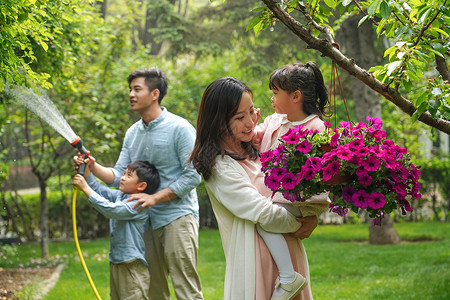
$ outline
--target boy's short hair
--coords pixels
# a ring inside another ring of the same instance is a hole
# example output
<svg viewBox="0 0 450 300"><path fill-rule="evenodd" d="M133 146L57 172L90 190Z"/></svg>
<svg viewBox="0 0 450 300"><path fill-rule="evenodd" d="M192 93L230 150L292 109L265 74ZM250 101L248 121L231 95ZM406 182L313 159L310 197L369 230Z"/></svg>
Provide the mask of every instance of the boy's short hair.
<svg viewBox="0 0 450 300"><path fill-rule="evenodd" d="M168 80L166 74L162 71L157 68L153 67L154 68L136 70L129 75L127 79L129 86L134 79L142 77L145 78L145 82L148 87L150 92L154 90L154 89L158 89L160 92L158 100L159 105L167 92L168 86Z"/></svg>
<svg viewBox="0 0 450 300"><path fill-rule="evenodd" d="M154 194L159 187L160 181L159 173L155 166L147 161L141 160L137 160L130 163L127 168L132 172L136 172L139 182L146 182L148 187L142 192L149 194Z"/></svg>

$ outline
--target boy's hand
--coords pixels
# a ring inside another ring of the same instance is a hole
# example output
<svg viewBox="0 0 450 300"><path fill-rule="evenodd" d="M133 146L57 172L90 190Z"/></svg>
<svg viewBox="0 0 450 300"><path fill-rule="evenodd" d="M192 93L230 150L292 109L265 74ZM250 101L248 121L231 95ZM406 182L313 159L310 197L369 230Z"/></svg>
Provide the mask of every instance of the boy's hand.
<svg viewBox="0 0 450 300"><path fill-rule="evenodd" d="M76 174L73 179L72 182L73 186L76 187L86 193L86 191L89 187L85 179L82 175L78 174Z"/></svg>
<svg viewBox="0 0 450 300"><path fill-rule="evenodd" d="M88 168L88 167L92 170L96 162L96 160L93 156L89 155L83 162L83 155L84 154L78 153L78 155L73 157L73 158L75 165L75 169L78 171L79 168L84 161L85 164L86 162L86 168Z"/></svg>

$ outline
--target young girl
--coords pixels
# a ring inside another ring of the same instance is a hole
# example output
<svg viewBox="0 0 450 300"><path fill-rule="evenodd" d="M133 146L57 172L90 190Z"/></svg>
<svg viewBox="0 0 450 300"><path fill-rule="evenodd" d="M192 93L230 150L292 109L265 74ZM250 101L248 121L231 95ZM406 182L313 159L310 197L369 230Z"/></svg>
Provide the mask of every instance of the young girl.
<svg viewBox="0 0 450 300"><path fill-rule="evenodd" d="M276 148L280 143L279 138L286 133L289 129L301 124L305 129L317 130L321 132L325 130L324 122L320 119L326 114L325 109L328 102L328 93L323 81L323 77L317 65L311 61L304 65L300 63L286 65L276 70L271 74L269 86L273 93L271 100L275 113L265 119L264 123L258 126L258 133L254 141L258 141L260 153ZM296 276L284 237L279 234L268 232L257 226L258 232L266 243L279 270L279 283L274 292L272 299L291 299L289 295ZM328 193L319 194L303 202L292 202L283 198L280 193L276 193L272 200L285 208L297 217L319 215L329 207Z"/></svg>

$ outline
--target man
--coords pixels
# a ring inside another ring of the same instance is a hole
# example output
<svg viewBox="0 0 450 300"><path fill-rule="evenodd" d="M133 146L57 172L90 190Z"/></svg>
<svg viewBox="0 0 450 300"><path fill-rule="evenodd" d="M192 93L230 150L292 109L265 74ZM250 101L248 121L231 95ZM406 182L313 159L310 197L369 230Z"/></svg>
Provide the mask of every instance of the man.
<svg viewBox="0 0 450 300"><path fill-rule="evenodd" d="M126 133L119 158L114 168L107 168L95 162L93 157L88 159L91 171L99 178L110 185L118 186L120 178L129 163L135 160L146 160L153 164L159 171L161 182L159 190L151 195L142 193L131 195L128 201L137 200L135 208L140 204L142 208L149 206L149 226L144 235L146 247L146 258L149 264L150 280L149 296L151 300L170 299L168 276L171 276L175 293L178 299L203 299L200 280L196 269L198 250L199 208L195 187L200 183L201 177L192 166L187 163L195 141L195 129L188 121L167 111L160 103L167 91L167 78L165 73L155 68L134 71L129 75L128 80L130 91L129 95L131 110L140 113L141 119L131 126Z"/></svg>

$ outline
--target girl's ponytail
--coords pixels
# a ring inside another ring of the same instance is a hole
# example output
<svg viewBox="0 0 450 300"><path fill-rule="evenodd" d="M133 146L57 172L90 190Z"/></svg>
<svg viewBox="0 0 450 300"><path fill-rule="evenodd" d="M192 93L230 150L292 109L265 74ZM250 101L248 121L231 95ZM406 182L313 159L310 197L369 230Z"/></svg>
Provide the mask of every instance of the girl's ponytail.
<svg viewBox="0 0 450 300"><path fill-rule="evenodd" d="M326 86L325 87L323 76L319 68L314 62L310 61L305 64L305 68L310 68L312 71L314 75L315 83L315 89L318 100L317 103L317 108L320 112L319 116L329 116L329 111L325 110L328 104L328 92Z"/></svg>

